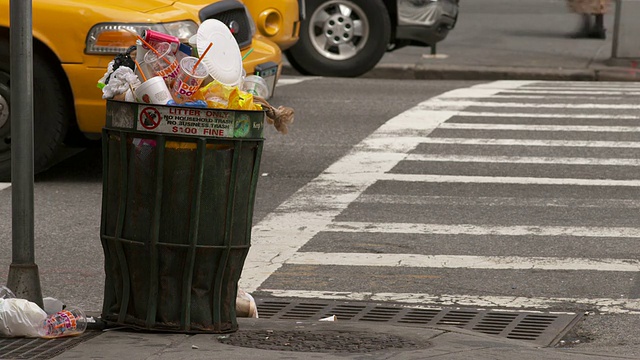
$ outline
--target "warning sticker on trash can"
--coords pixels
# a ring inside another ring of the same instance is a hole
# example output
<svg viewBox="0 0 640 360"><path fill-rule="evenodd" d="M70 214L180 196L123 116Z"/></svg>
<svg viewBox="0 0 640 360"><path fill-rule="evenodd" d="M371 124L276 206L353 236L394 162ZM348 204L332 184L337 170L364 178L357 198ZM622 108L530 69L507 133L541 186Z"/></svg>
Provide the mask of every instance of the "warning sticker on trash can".
<svg viewBox="0 0 640 360"><path fill-rule="evenodd" d="M262 138L265 113L261 111L248 111L208 108L193 108L177 106L151 105L107 100L107 126L149 132L179 135L232 138Z"/></svg>
<svg viewBox="0 0 640 360"><path fill-rule="evenodd" d="M148 107L139 107L138 115L139 123L138 130L141 130L182 135L216 136L217 137L233 137L234 124L235 118L234 113L227 111L222 111L214 109L206 109L175 107Z"/></svg>

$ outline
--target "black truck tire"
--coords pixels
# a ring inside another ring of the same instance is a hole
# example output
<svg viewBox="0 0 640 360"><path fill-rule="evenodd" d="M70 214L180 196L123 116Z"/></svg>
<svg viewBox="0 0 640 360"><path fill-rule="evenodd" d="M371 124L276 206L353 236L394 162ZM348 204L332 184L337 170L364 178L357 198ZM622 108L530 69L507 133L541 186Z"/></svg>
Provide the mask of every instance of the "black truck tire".
<svg viewBox="0 0 640 360"><path fill-rule="evenodd" d="M391 29L391 23L387 9L381 0L307 0L305 18L301 23L300 34L298 42L284 53L293 68L305 75L344 77L354 77L362 75L373 68L386 52L390 37ZM341 13L340 9L346 10Z"/></svg>
<svg viewBox="0 0 640 360"><path fill-rule="evenodd" d="M51 166L54 157L63 143L66 133L69 120L73 118L74 111L68 90L61 79L63 75L60 68L53 65L54 59L48 57L41 51L37 51L34 43L33 62L33 72L34 84L33 88L34 118L33 135L34 143L34 172L38 173L45 170ZM11 181L11 147L17 144L11 142L11 123L10 118L0 124L0 181ZM0 104L3 100L11 106L10 94L10 55L9 40L3 37L0 41Z"/></svg>

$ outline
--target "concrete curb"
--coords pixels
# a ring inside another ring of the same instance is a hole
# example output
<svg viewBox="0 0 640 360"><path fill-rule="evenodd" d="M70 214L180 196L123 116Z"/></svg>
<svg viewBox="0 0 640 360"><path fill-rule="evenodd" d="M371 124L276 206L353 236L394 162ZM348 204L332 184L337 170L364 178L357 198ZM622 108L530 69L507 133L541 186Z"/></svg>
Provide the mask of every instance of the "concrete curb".
<svg viewBox="0 0 640 360"><path fill-rule="evenodd" d="M566 81L622 81L629 82L640 81L640 70L635 68L615 67L596 67L588 69L539 68L476 66L460 66L456 65L438 66L419 64L380 64L360 77L365 78L391 79L404 80L484 80L488 81L503 80L543 80ZM288 64L283 64L282 75L301 75Z"/></svg>

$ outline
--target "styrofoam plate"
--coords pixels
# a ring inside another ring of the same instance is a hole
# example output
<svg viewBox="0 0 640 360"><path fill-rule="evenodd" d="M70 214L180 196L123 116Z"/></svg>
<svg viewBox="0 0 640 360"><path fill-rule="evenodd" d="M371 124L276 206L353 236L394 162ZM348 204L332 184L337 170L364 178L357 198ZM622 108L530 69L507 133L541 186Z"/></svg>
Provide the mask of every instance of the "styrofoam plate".
<svg viewBox="0 0 640 360"><path fill-rule="evenodd" d="M213 44L202 60L212 77L225 85L236 86L240 83L242 76L242 58L240 50L236 40L228 27L221 21L214 19L207 19L199 27L196 36L197 50L199 54L203 54L211 42Z"/></svg>

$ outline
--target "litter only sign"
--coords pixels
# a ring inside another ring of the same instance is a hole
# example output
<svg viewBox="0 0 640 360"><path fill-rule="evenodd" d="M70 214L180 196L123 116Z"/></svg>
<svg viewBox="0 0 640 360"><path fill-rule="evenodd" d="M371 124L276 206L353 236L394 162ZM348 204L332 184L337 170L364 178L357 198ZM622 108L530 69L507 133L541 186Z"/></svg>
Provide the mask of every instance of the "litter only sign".
<svg viewBox="0 0 640 360"><path fill-rule="evenodd" d="M230 138L262 138L265 113L264 111L248 111L208 108L199 108L143 104L107 100L107 126L149 132L178 135Z"/></svg>
<svg viewBox="0 0 640 360"><path fill-rule="evenodd" d="M138 112L138 130L143 130L164 133L170 133L182 135L214 136L217 137L233 137L235 114L228 111L222 111L214 109L177 107L164 107L160 108L151 106L141 107Z"/></svg>

